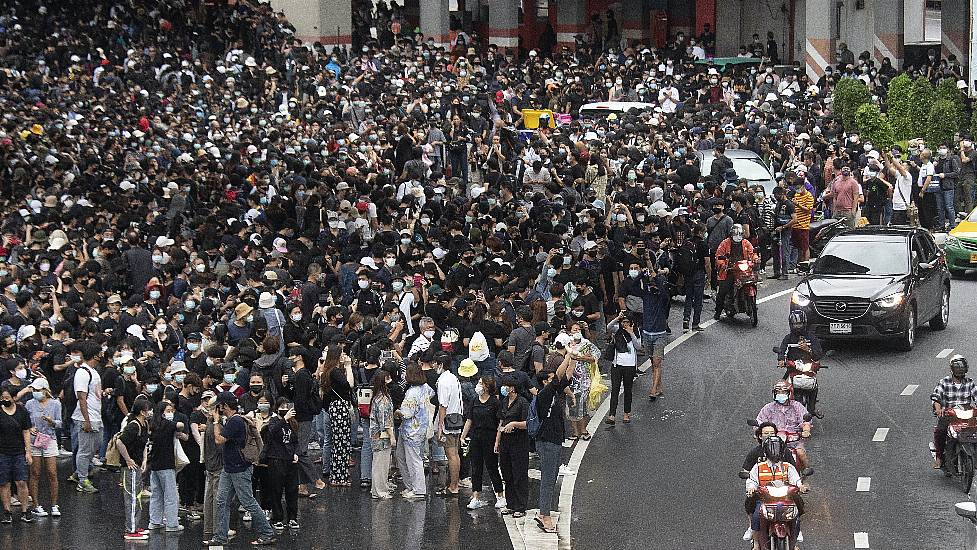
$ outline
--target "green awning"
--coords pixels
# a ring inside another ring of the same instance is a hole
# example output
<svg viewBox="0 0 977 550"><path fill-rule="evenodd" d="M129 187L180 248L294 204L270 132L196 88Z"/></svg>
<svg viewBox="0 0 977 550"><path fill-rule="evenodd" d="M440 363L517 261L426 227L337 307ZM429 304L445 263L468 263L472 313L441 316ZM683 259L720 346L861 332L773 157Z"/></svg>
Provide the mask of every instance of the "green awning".
<svg viewBox="0 0 977 550"><path fill-rule="evenodd" d="M759 65L762 60L758 58L750 57L721 57L723 58L702 59L694 61L696 65L712 65L724 70L727 66L750 65Z"/></svg>

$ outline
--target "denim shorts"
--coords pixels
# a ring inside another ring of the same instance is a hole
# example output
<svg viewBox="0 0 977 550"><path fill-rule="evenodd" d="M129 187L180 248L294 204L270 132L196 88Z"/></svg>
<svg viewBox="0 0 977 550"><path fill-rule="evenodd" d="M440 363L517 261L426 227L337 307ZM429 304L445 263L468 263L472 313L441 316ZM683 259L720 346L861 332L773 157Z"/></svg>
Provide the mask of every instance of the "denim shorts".
<svg viewBox="0 0 977 550"><path fill-rule="evenodd" d="M642 344L652 358L663 359L668 336L666 332L659 335L653 335L645 331L642 331Z"/></svg>
<svg viewBox="0 0 977 550"><path fill-rule="evenodd" d="M25 453L14 455L0 454L0 485L5 485L13 481L27 481L28 477L28 468Z"/></svg>

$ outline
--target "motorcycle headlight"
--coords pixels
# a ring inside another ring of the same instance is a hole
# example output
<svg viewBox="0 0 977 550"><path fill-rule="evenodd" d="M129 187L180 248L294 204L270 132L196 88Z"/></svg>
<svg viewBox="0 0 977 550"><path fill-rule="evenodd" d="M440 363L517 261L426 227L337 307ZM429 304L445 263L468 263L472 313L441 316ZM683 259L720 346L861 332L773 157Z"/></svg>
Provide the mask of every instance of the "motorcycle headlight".
<svg viewBox="0 0 977 550"><path fill-rule="evenodd" d="M749 264L745 262L740 262L736 265L740 271L747 271L749 268Z"/></svg>
<svg viewBox="0 0 977 550"><path fill-rule="evenodd" d="M810 297L797 290L792 293L791 302L796 305L802 307L807 307L810 303Z"/></svg>
<svg viewBox="0 0 977 550"><path fill-rule="evenodd" d="M876 300L876 304L884 308L891 308L901 304L904 298L904 292L897 292L880 299Z"/></svg>
<svg viewBox="0 0 977 550"><path fill-rule="evenodd" d="M958 238L948 235L945 240L944 244L944 248L961 248L962 246Z"/></svg>

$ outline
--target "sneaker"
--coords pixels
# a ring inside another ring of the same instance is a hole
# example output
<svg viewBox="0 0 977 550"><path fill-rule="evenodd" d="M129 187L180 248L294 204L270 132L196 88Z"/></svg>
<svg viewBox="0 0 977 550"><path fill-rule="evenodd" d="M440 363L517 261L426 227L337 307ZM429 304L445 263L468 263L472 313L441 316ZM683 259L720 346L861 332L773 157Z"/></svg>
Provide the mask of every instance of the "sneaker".
<svg viewBox="0 0 977 550"><path fill-rule="evenodd" d="M50 515L53 517L61 517L62 514L58 505L52 505Z"/></svg>
<svg viewBox="0 0 977 550"><path fill-rule="evenodd" d="M252 517L250 512L246 511L245 511L242 518L242 521L247 522L248 522L252 521Z"/></svg>
<svg viewBox="0 0 977 550"><path fill-rule="evenodd" d="M470 510L475 510L483 507L487 505L487 502L481 500L477 498L472 498L467 507Z"/></svg>
<svg viewBox="0 0 977 550"><path fill-rule="evenodd" d="M68 482L77 484L78 483L77 472L73 472L67 479Z"/></svg>
<svg viewBox="0 0 977 550"><path fill-rule="evenodd" d="M426 495L421 494L417 494L409 490L402 491L402 497L409 500L418 500L425 499Z"/></svg>
<svg viewBox="0 0 977 550"><path fill-rule="evenodd" d="M308 447L307 445L308 450L321 450L321 447L319 443L315 441L313 441L308 443Z"/></svg>
<svg viewBox="0 0 977 550"><path fill-rule="evenodd" d="M472 483L470 478L466 478L459 480L459 487L464 488L470 488L472 487Z"/></svg>
<svg viewBox="0 0 977 550"><path fill-rule="evenodd" d="M93 485L89 478L77 484L76 489L77 491L91 494L99 492L99 489Z"/></svg>
<svg viewBox="0 0 977 550"><path fill-rule="evenodd" d="M297 520L293 519L288 522L288 526L290 529L294 529L296 530L300 528L300 526Z"/></svg>
<svg viewBox="0 0 977 550"><path fill-rule="evenodd" d="M803 532L801 531L798 532L797 542L799 543L804 541Z"/></svg>
<svg viewBox="0 0 977 550"><path fill-rule="evenodd" d="M702 326L698 324L697 324L692 327L694 331L702 331L704 330Z"/></svg>
<svg viewBox="0 0 977 550"><path fill-rule="evenodd" d="M16 507L21 505L21 503L17 497L12 495L11 495L10 499L10 503L12 507Z"/></svg>
<svg viewBox="0 0 977 550"><path fill-rule="evenodd" d="M149 534L144 531L137 531L133 532L128 532L123 535L124 540L131 541L148 540Z"/></svg>
<svg viewBox="0 0 977 550"><path fill-rule="evenodd" d="M191 521L198 521L203 518L202 517L198 512L192 510L187 512L185 519Z"/></svg>
<svg viewBox="0 0 977 550"><path fill-rule="evenodd" d="M689 321L683 321L683 333L688 333L690 330L690 326Z"/></svg>
<svg viewBox="0 0 977 550"><path fill-rule="evenodd" d="M211 539L203 541L203 546L208 547L219 546L223 546L228 544L228 540Z"/></svg>
<svg viewBox="0 0 977 550"><path fill-rule="evenodd" d="M178 524L178 525L171 527L167 527L165 528L165 532L180 532L184 530L184 526L182 524Z"/></svg>
<svg viewBox="0 0 977 550"><path fill-rule="evenodd" d="M46 517L49 515L47 511L42 507L44 506L36 506L32 511L33 515L37 517Z"/></svg>
<svg viewBox="0 0 977 550"><path fill-rule="evenodd" d="M103 461L98 457L96 456L91 459L91 463L93 466L100 467L104 465Z"/></svg>
<svg viewBox="0 0 977 550"><path fill-rule="evenodd" d="M164 529L162 528L165 527L161 524L156 524L150 523L148 526L148 530L152 531Z"/></svg>
<svg viewBox="0 0 977 550"><path fill-rule="evenodd" d="M11 524L13 520L13 518L12 513L8 511L3 513L2 517L0 517L0 523L7 524Z"/></svg>
<svg viewBox="0 0 977 550"><path fill-rule="evenodd" d="M743 536L743 540L746 541L751 541L753 538L753 534L754 532L751 527L748 527Z"/></svg>
<svg viewBox="0 0 977 550"><path fill-rule="evenodd" d="M60 448L59 449L59 453L60 457L68 457L73 456L73 455L72 451L62 447Z"/></svg>
<svg viewBox="0 0 977 550"><path fill-rule="evenodd" d="M559 469L558 476L571 476L576 474L576 471L570 468L569 468L565 465L561 465Z"/></svg>
<svg viewBox="0 0 977 550"><path fill-rule="evenodd" d="M278 531L283 531L285 528L284 524L280 521L273 524L273 528Z"/></svg>
<svg viewBox="0 0 977 550"><path fill-rule="evenodd" d="M251 542L253 546L267 546L274 545L278 540L274 537L265 537L263 536Z"/></svg>
<svg viewBox="0 0 977 550"><path fill-rule="evenodd" d="M496 503L495 504L495 508L498 509L504 509L507 505L506 499L503 497L497 497Z"/></svg>
<svg viewBox="0 0 977 550"><path fill-rule="evenodd" d="M20 518L23 523L32 523L36 521L35 516L34 518L33 514L29 511L22 513Z"/></svg>

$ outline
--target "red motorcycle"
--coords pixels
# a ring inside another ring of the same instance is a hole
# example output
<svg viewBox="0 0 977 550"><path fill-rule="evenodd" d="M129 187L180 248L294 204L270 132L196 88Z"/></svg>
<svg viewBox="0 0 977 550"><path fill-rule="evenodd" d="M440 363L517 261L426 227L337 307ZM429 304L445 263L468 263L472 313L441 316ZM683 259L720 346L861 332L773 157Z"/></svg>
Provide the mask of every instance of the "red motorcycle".
<svg viewBox="0 0 977 550"><path fill-rule="evenodd" d="M757 491L761 500L760 517L760 532L766 534L761 543L762 550L792 550L797 542L794 532L794 525L800 513L794 499L800 490L795 486L776 481L765 486L759 487Z"/></svg>
<svg viewBox="0 0 977 550"><path fill-rule="evenodd" d="M949 419L942 469L947 476L955 476L960 477L965 492L969 492L973 481L977 456L977 416L973 408L958 406L945 409L944 413Z"/></svg>
<svg viewBox="0 0 977 550"><path fill-rule="evenodd" d="M746 313L750 318L754 327L758 326L757 293L757 278L754 272L754 261L747 259L741 259L727 269L726 277L734 277L733 291L728 294L723 310L732 318L739 313Z"/></svg>

